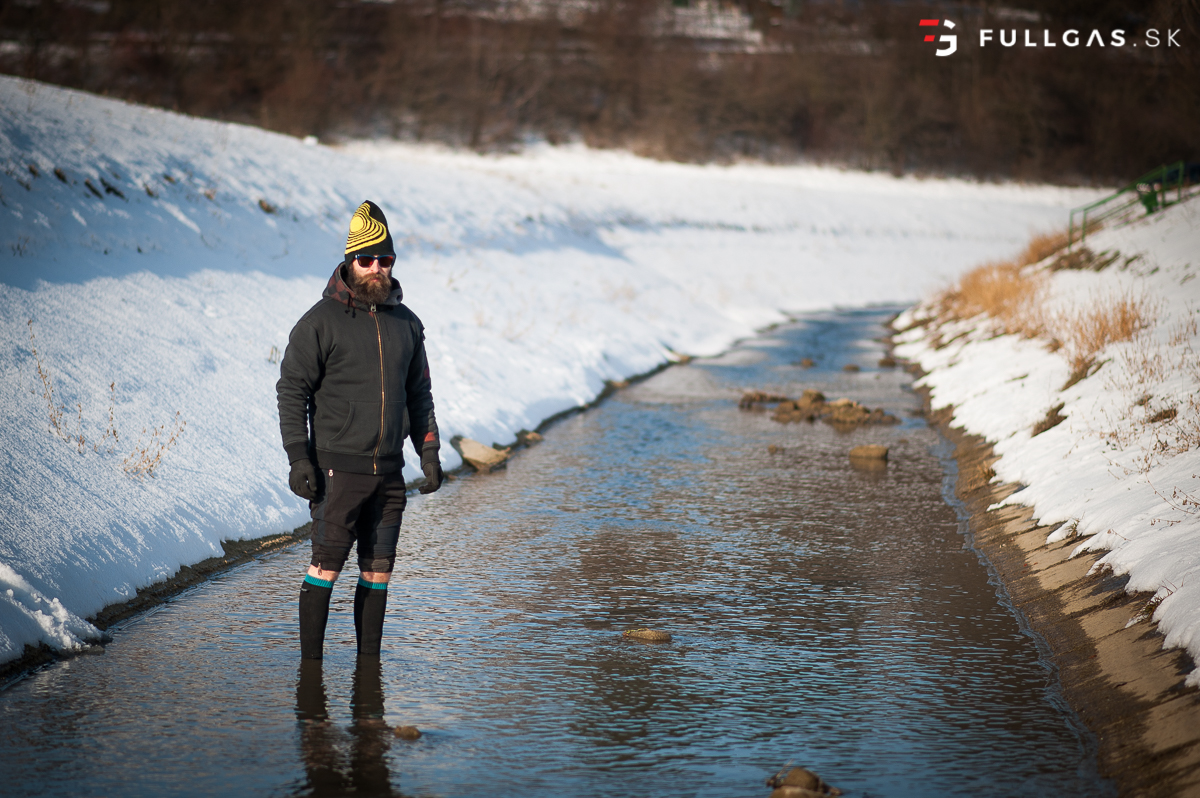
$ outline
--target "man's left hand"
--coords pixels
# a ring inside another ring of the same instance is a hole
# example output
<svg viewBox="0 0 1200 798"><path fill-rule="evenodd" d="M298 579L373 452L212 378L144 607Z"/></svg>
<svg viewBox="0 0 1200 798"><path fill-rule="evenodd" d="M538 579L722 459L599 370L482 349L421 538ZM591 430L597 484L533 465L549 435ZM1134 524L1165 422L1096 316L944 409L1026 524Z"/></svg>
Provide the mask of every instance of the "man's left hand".
<svg viewBox="0 0 1200 798"><path fill-rule="evenodd" d="M444 474L439 462L427 462L423 464L423 470L426 479L425 484L419 488L419 492L423 494L429 494L437 491L444 480Z"/></svg>

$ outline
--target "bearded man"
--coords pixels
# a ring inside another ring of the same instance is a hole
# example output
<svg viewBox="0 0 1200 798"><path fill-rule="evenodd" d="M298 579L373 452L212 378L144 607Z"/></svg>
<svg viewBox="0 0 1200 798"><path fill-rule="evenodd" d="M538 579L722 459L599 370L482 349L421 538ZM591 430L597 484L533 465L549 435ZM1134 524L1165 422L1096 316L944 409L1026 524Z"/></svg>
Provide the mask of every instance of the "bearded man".
<svg viewBox="0 0 1200 798"><path fill-rule="evenodd" d="M379 656L387 594L406 499L402 447L408 437L419 455L425 480L421 493L433 493L443 481L423 324L401 301L404 292L391 274L396 258L387 220L378 206L367 200L353 214L343 262L337 266L320 300L294 325L282 363L277 389L281 437L291 465L289 481L292 491L310 502L312 559L300 591L299 614L301 657L321 659L332 588L355 545L360 572L353 605L359 656Z"/></svg>

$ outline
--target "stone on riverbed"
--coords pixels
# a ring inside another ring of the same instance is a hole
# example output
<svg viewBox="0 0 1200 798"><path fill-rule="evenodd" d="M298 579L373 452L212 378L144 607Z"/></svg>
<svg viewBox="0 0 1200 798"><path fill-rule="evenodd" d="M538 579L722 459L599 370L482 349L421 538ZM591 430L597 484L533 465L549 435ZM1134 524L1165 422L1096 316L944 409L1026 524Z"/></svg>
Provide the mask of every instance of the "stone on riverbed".
<svg viewBox="0 0 1200 798"><path fill-rule="evenodd" d="M850 451L849 455L851 459L876 460L887 461L889 448L883 445L871 444L853 447Z"/></svg>
<svg viewBox="0 0 1200 798"><path fill-rule="evenodd" d="M517 434L517 439L519 444L528 447L540 442L544 439L542 435L536 432L522 429Z"/></svg>
<svg viewBox="0 0 1200 798"><path fill-rule="evenodd" d="M756 390L756 391L746 391L739 402L739 408L744 409L755 409L757 405L764 404L773 404L786 401L790 401L788 397Z"/></svg>
<svg viewBox="0 0 1200 798"><path fill-rule="evenodd" d="M825 410L825 397L820 391L809 389L804 391L800 399L796 400L788 399L780 402L772 418L781 423L787 423L795 421L813 421L820 417Z"/></svg>
<svg viewBox="0 0 1200 798"><path fill-rule="evenodd" d="M767 786L776 788L771 794L770 798L823 798L827 796L841 796L841 791L825 783L817 774L803 767L797 767L783 770L766 780Z"/></svg>
<svg viewBox="0 0 1200 798"><path fill-rule="evenodd" d="M623 635L638 640L646 642L670 642L672 638L670 634L662 631L639 627L639 628L630 629L623 632Z"/></svg>
<svg viewBox="0 0 1200 798"><path fill-rule="evenodd" d="M498 450L468 438L462 438L457 440L455 445L464 460L477 471L487 473L505 462L510 455L511 450L507 449Z"/></svg>
<svg viewBox="0 0 1200 798"><path fill-rule="evenodd" d="M847 398L840 398L829 402L820 391L806 389L800 399L780 402L772 418L781 423L804 421L812 422L819 419L840 428L875 425L887 425L899 423L899 419L878 408L873 410Z"/></svg>

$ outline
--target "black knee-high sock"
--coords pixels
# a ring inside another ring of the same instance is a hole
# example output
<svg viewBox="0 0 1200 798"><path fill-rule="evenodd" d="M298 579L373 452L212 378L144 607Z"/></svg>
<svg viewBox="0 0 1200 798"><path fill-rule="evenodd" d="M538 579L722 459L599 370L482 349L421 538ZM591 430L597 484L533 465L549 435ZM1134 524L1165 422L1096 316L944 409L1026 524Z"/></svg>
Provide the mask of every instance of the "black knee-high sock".
<svg viewBox="0 0 1200 798"><path fill-rule="evenodd" d="M379 656L380 652L383 626L387 598L387 583L371 583L360 577L356 590L354 606L354 619L359 655Z"/></svg>
<svg viewBox="0 0 1200 798"><path fill-rule="evenodd" d="M299 620L301 655L303 659L321 659L323 655L323 646L333 582L324 580L308 575L302 584L299 601Z"/></svg>

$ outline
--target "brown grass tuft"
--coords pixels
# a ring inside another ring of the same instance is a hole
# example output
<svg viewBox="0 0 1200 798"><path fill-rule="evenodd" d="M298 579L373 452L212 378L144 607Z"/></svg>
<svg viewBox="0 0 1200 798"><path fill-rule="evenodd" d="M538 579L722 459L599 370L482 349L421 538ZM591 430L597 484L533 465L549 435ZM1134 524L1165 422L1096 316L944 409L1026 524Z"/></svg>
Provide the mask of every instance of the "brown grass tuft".
<svg viewBox="0 0 1200 798"><path fill-rule="evenodd" d="M1063 343L1067 351L1068 360L1073 373L1086 372L1097 354L1109 344L1133 339L1138 332L1150 326L1154 322L1155 309L1144 299L1127 294L1092 302L1090 307L1078 311L1061 314L1055 322L1057 336Z"/></svg>
<svg viewBox="0 0 1200 798"><path fill-rule="evenodd" d="M1069 244L1068 234L1063 231L1035 235L1030 241L1026 248L1018 258L1017 263L1022 266L1032 265L1038 263L1065 248Z"/></svg>
<svg viewBox="0 0 1200 798"><path fill-rule="evenodd" d="M160 464L165 453L175 445L186 424L177 410L171 431L167 434L166 423L160 425L149 432L149 438L143 444L143 438L149 430L144 429L138 439L134 449L124 460L122 464L126 473L133 477L153 477L155 470Z"/></svg>
<svg viewBox="0 0 1200 798"><path fill-rule="evenodd" d="M1038 298L1045 281L1044 276L1030 271L1012 262L995 262L978 267L965 274L956 285L938 297L941 317L967 319L984 313L996 322L1000 332L1021 334L1032 338L1044 331Z"/></svg>
<svg viewBox="0 0 1200 798"><path fill-rule="evenodd" d="M55 400L52 378L48 368L44 365L36 346L36 340L33 327L33 320L29 319L27 323L29 331L31 353L35 361L36 370L43 387L42 395L47 407L50 431L64 441L71 442L73 437L66 429L63 420L66 407Z"/></svg>

